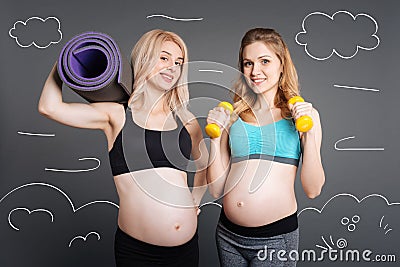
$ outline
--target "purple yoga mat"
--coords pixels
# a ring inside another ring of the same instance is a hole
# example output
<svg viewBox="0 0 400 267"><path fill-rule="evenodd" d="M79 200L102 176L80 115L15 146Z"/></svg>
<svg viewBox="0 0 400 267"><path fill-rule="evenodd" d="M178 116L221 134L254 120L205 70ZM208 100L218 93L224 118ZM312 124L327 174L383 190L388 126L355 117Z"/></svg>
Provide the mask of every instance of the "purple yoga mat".
<svg viewBox="0 0 400 267"><path fill-rule="evenodd" d="M122 56L116 42L109 36L103 33L93 32L87 32L78 35L69 40L63 48L58 59L57 68L60 77L64 84L73 90L89 102L104 102L102 101L126 103L132 91L132 87L133 79L131 66L126 58Z"/></svg>

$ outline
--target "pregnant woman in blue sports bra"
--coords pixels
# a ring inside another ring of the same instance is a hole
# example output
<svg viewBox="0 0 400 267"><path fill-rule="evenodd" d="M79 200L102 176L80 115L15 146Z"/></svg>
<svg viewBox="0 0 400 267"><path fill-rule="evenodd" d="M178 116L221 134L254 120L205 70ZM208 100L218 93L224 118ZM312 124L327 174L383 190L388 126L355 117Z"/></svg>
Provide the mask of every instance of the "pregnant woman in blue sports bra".
<svg viewBox="0 0 400 267"><path fill-rule="evenodd" d="M207 149L201 141L203 138L200 126L195 118L187 109L189 94L187 86L187 65L182 63L188 61L187 49L181 38L173 33L160 30L154 30L144 34L132 50L131 60L135 80L132 94L127 105L109 102L103 102L87 104L83 103L66 103L62 101L61 81L54 67L43 89L39 104L39 111L50 118L67 125L81 128L102 129L107 139L110 163L119 198L118 228L115 235L115 258L118 267L135 266L197 266L199 254L197 236L197 207L205 190L202 186L206 184L205 173L208 157ZM194 179L194 188L192 192L188 189L187 174L190 155L194 158L197 169Z"/></svg>
<svg viewBox="0 0 400 267"><path fill-rule="evenodd" d="M207 119L208 123L216 123L225 130L220 137L211 140L210 159L207 177L210 191L215 198L223 196L223 206L216 232L216 239L221 266L296 266L295 254L298 248L297 206L294 188L294 183L300 158L302 162L300 177L303 188L308 197L313 198L319 195L325 180L324 170L321 162L320 151L322 135L318 112L307 102L299 102L289 106L288 99L299 94L297 74L286 45L280 35L272 29L257 28L248 31L242 39L239 55L239 67L243 75L234 86L234 114L230 115L223 107L217 107L210 111ZM314 126L308 132L302 133L297 132L293 121L304 115L312 116Z"/></svg>

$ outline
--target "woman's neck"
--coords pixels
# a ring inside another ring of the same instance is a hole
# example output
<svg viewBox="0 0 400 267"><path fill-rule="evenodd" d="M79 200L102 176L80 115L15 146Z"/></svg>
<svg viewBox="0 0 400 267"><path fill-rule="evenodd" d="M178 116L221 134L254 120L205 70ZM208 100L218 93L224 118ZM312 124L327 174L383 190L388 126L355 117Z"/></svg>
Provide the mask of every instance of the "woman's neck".
<svg viewBox="0 0 400 267"><path fill-rule="evenodd" d="M165 103L166 99L166 92L165 92L161 90L154 89L150 87L144 88L144 92L141 105L141 109L149 111L149 113L154 113L167 112L165 108L166 107Z"/></svg>
<svg viewBox="0 0 400 267"><path fill-rule="evenodd" d="M275 96L277 92L277 90L270 90L261 94L257 94L257 98L255 104L254 102L253 109L256 111L268 111L276 107L274 105Z"/></svg>

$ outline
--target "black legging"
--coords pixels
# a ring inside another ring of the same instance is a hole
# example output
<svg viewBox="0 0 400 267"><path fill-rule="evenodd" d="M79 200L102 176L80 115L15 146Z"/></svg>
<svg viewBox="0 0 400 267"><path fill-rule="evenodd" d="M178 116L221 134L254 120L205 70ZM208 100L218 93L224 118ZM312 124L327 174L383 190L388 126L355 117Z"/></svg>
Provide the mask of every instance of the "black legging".
<svg viewBox="0 0 400 267"><path fill-rule="evenodd" d="M114 243L115 256L117 267L131 267L135 266L146 267L160 266L181 267L198 267L199 256L198 237L197 231L191 240L181 245L170 247L153 245L136 239L123 232L120 228L118 228L115 235L115 245Z"/></svg>

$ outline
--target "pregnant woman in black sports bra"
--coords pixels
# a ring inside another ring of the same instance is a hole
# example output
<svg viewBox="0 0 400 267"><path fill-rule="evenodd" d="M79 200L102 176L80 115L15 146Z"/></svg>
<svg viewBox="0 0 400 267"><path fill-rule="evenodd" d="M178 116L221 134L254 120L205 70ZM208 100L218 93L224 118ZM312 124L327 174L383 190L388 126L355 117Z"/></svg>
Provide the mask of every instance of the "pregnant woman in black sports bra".
<svg viewBox="0 0 400 267"><path fill-rule="evenodd" d="M58 122L74 127L104 130L107 139L110 162L119 198L118 228L115 237L115 253L117 266L198 266L197 217L197 207L205 190L205 169L208 158L207 149L201 141L203 137L198 122L186 108L189 97L187 82L187 67L183 63L188 61L187 49L181 38L173 33L160 30L154 30L144 34L133 49L131 57L135 80L132 94L127 105L109 102L103 102L87 104L81 103L63 103L61 89L62 84L54 66L45 84L39 103L39 112ZM194 188L192 192L188 189L187 174L190 154L194 160L197 170L194 180Z"/></svg>

